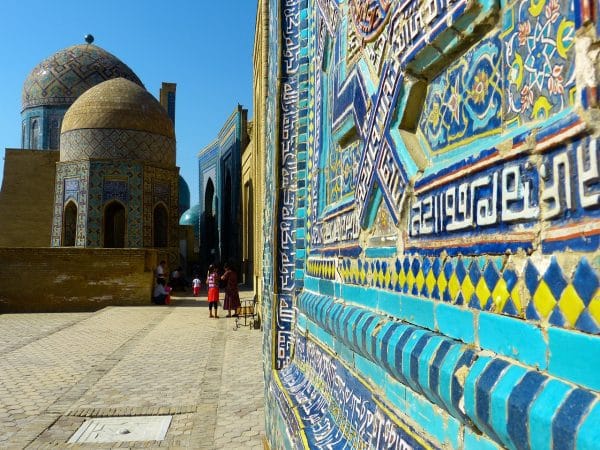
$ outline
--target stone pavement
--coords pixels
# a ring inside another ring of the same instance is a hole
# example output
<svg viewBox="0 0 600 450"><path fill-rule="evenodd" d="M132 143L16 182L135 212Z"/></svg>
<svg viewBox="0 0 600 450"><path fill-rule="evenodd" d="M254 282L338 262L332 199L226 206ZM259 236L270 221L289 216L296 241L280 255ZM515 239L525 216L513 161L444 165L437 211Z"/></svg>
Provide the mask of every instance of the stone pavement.
<svg viewBox="0 0 600 450"><path fill-rule="evenodd" d="M243 326L234 332L234 318L225 318L221 309L219 319L209 319L205 298L176 297L171 306L109 307L94 313L20 314L0 315L0 448L92 447L227 449L262 449L264 430L264 393L260 331ZM70 444L66 443L84 421L100 417L153 416L173 415L164 440L91 444Z"/></svg>

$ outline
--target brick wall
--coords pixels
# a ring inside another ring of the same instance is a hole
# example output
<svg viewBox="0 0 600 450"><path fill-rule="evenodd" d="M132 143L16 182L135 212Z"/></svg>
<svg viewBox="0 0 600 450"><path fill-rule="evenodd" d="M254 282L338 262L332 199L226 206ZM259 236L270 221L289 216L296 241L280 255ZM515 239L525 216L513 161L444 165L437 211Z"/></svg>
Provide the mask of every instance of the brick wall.
<svg viewBox="0 0 600 450"><path fill-rule="evenodd" d="M46 150L15 150L7 149L5 155L4 173L0 201L0 247L18 246L25 247L49 246L52 224L54 197L54 186L56 163L59 159L59 152Z"/></svg>
<svg viewBox="0 0 600 450"><path fill-rule="evenodd" d="M147 249L22 248L21 248L0 248L0 258L3 267L0 273L0 313L17 312L42 312L93 311L110 305L150 305L151 293L153 285L153 269L157 263L157 251Z"/></svg>

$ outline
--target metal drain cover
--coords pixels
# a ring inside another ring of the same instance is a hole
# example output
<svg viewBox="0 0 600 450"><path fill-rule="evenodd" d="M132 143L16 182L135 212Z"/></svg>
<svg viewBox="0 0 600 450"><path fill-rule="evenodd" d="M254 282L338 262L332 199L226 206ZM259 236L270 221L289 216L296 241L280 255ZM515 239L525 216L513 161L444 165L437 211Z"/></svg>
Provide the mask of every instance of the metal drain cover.
<svg viewBox="0 0 600 450"><path fill-rule="evenodd" d="M67 443L102 443L132 441L158 441L163 440L171 422L172 416L135 416L133 417L114 417L96 418L85 421L73 435Z"/></svg>

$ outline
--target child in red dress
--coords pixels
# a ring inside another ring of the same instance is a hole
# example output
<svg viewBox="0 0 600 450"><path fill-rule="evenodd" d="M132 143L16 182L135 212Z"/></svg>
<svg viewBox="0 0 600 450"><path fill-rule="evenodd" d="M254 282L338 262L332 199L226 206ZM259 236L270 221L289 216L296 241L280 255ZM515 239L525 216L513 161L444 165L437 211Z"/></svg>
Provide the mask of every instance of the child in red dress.
<svg viewBox="0 0 600 450"><path fill-rule="evenodd" d="M217 310L219 298L219 279L216 267L210 264L206 282L208 287L209 316L212 317L218 318ZM212 310L214 308L215 312L213 317Z"/></svg>

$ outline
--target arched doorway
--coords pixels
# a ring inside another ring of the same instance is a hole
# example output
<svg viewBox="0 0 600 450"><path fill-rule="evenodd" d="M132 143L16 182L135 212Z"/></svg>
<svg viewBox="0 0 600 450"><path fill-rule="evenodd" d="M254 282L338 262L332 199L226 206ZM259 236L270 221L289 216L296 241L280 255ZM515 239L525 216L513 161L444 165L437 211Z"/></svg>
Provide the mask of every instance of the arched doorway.
<svg viewBox="0 0 600 450"><path fill-rule="evenodd" d="M153 237L154 247L168 247L168 213L167 209L164 204L160 203L155 206L153 213Z"/></svg>
<svg viewBox="0 0 600 450"><path fill-rule="evenodd" d="M38 149L39 145L39 123L37 119L34 119L31 124L30 139L30 149Z"/></svg>
<svg viewBox="0 0 600 450"><path fill-rule="evenodd" d="M77 207L74 201L69 201L64 209L63 218L62 246L75 246L76 235L77 217Z"/></svg>
<svg viewBox="0 0 600 450"><path fill-rule="evenodd" d="M202 258L205 265L218 261L219 257L218 251L219 251L217 232L217 225L215 211L215 189L213 181L210 177L206 183L204 199L204 209L201 214L200 225L200 230L201 252ZM203 267L203 270L208 267Z"/></svg>
<svg viewBox="0 0 600 450"><path fill-rule="evenodd" d="M126 218L125 207L120 203L116 201L113 201L105 207L104 218L104 248L125 248Z"/></svg>
<svg viewBox="0 0 600 450"><path fill-rule="evenodd" d="M221 241L223 254L222 255L224 261L229 260L232 256L234 234L233 233L233 228L232 199L232 180L230 171L227 169L223 194L223 216Z"/></svg>

